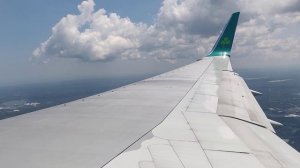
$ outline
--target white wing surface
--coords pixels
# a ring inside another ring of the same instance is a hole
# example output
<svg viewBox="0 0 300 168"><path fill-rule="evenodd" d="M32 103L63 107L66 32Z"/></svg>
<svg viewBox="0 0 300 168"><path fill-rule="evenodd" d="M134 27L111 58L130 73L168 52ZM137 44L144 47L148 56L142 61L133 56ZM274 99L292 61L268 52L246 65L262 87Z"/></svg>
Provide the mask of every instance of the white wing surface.
<svg viewBox="0 0 300 168"><path fill-rule="evenodd" d="M232 70L229 57L238 16L238 13L234 13L209 56L201 60L173 71L126 86L110 91L54 107L0 121L0 168L96 168L100 167L111 168L249 168L300 168L300 154L277 136L272 126L244 81L241 77Z"/></svg>

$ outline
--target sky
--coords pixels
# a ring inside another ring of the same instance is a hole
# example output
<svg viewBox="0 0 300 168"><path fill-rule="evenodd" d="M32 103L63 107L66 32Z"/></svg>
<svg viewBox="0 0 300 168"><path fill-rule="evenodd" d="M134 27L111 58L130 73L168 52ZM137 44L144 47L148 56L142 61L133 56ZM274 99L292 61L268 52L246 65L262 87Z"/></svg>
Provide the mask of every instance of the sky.
<svg viewBox="0 0 300 168"><path fill-rule="evenodd" d="M232 63L234 68L265 69L298 69L300 61L300 34L299 30L300 24L300 0L228 0L224 1L212 0L153 0L149 1L141 0L88 0L84 1L78 0L30 0L22 1L12 0L8 1L0 0L0 86L64 80L109 77L119 77L160 73L192 62L207 55L223 27L233 12L240 11L241 15L232 52Z"/></svg>

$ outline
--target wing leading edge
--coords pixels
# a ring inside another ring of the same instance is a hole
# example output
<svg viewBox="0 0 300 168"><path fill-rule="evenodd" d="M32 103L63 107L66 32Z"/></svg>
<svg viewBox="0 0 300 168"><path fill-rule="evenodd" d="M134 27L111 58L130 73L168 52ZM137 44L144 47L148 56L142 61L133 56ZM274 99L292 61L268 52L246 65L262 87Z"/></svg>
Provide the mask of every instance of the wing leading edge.
<svg viewBox="0 0 300 168"><path fill-rule="evenodd" d="M201 60L173 71L120 88L80 100L20 116L0 121L0 167L8 167L12 168L23 167L37 168L42 167L60 167L69 168L95 167L118 168L122 167L139 168L194 168L198 167L205 168L253 168L300 167L300 154L276 135L270 123L241 76L233 72L229 58L239 13L234 13L222 33L209 56Z"/></svg>

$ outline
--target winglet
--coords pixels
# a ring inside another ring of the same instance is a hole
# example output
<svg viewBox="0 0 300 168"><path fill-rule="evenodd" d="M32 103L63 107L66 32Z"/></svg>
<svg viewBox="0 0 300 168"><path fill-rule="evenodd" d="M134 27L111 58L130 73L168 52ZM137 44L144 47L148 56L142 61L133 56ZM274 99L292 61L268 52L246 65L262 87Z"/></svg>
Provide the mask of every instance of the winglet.
<svg viewBox="0 0 300 168"><path fill-rule="evenodd" d="M237 13L233 13L227 24L224 28L216 43L211 51L208 56L210 57L219 56L229 56L230 58L231 50L232 46L236 29L237 24L240 12L235 12Z"/></svg>

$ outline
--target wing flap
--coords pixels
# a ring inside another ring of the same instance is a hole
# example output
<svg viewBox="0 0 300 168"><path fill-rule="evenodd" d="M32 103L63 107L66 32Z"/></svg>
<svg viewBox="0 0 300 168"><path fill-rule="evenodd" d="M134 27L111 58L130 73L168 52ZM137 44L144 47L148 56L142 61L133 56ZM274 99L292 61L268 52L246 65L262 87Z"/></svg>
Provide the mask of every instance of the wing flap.
<svg viewBox="0 0 300 168"><path fill-rule="evenodd" d="M219 86L217 91L218 99L218 107L217 114L221 115L235 118L243 120L263 126L267 128L272 131L274 130L266 116L259 105L248 87L242 78L238 75L232 71L232 68L228 57L215 57L213 62L209 69L210 72L206 75L211 77L209 79L213 79L214 82L209 83Z"/></svg>
<svg viewBox="0 0 300 168"><path fill-rule="evenodd" d="M213 168L257 168L265 168L257 159L253 154L243 153L230 152L214 151L207 151L206 153L212 164Z"/></svg>
<svg viewBox="0 0 300 168"><path fill-rule="evenodd" d="M251 150L254 155L259 159L261 163L267 167L298 167L300 164L300 156L298 152L287 144L287 143L282 140L272 132L267 129L260 126L238 120L231 118L224 117L223 119L228 125L245 143Z"/></svg>
<svg viewBox="0 0 300 168"><path fill-rule="evenodd" d="M174 150L180 159L185 168L197 168L195 167L204 168L211 168L210 162L209 162L207 157L204 151L201 146L198 142L194 142L176 141L171 141L171 145L173 146Z"/></svg>
<svg viewBox="0 0 300 168"><path fill-rule="evenodd" d="M187 120L187 121L190 125L201 145L205 150L224 151L231 151L238 152L249 153L250 151L234 132L230 129L218 115L209 113L193 112L189 112L187 111L184 115L186 116Z"/></svg>

